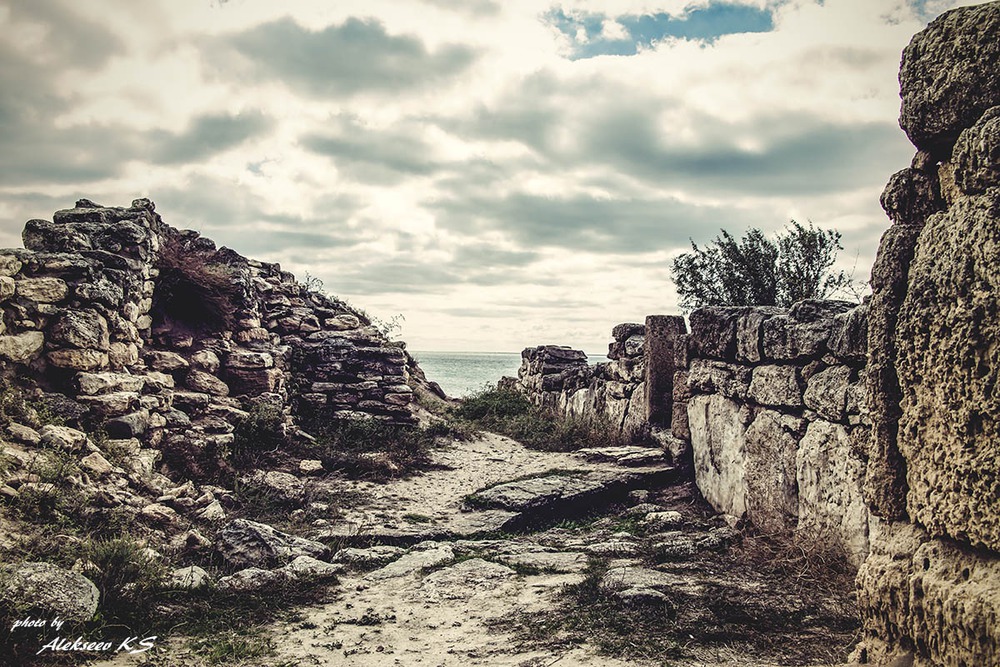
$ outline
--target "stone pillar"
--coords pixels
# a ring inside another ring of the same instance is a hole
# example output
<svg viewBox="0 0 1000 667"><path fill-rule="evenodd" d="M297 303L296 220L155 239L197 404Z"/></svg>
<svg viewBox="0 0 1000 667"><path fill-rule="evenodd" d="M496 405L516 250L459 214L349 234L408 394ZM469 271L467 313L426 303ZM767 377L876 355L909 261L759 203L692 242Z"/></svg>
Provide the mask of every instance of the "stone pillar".
<svg viewBox="0 0 1000 667"><path fill-rule="evenodd" d="M676 339L687 332L683 317L679 316L651 315L646 317L644 349L646 373L646 410L648 422L651 426L670 426L672 410L673 377L675 372L674 353Z"/></svg>

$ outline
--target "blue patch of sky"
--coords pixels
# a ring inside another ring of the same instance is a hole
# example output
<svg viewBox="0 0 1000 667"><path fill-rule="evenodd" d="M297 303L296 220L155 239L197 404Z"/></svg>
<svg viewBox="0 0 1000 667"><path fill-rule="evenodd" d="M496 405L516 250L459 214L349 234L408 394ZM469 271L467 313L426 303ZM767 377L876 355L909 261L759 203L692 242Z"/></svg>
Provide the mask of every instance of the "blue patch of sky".
<svg viewBox="0 0 1000 667"><path fill-rule="evenodd" d="M719 3L694 9L681 16L671 16L665 13L611 16L598 13L582 13L566 14L561 8L546 13L545 18L573 41L574 50L571 56L573 60L605 55L634 55L642 48L648 48L660 40L674 38L711 42L724 35L741 33L768 32L774 29L772 10L730 3ZM614 18L627 32L627 38L609 39L601 35L605 21ZM579 39L578 34L582 31L586 39Z"/></svg>

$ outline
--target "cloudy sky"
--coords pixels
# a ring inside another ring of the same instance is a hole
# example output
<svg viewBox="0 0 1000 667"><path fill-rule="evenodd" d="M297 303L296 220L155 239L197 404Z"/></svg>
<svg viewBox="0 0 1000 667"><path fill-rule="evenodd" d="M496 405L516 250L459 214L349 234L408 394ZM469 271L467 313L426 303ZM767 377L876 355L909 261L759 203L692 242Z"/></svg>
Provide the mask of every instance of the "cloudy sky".
<svg viewBox="0 0 1000 667"><path fill-rule="evenodd" d="M866 280L885 220L877 198L890 173L907 166L913 151L897 125L899 55L911 36L944 9L968 3L927 0L292 0L0 0L0 246L19 246L22 224L86 197L112 206L149 196L168 224L192 228L240 252L322 279L327 290L384 319L405 315L401 336L413 350L517 351L528 345L557 342L600 353L614 324L678 310L669 271L671 257L726 230L739 234L751 226L777 232L792 218L843 232L842 266Z"/></svg>

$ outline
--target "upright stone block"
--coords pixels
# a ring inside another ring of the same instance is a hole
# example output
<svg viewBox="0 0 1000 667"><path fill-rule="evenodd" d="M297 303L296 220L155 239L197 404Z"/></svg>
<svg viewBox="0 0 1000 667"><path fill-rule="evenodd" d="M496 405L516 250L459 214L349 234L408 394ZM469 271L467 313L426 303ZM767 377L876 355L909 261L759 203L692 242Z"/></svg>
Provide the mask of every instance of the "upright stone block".
<svg viewBox="0 0 1000 667"><path fill-rule="evenodd" d="M671 424L673 380L676 369L674 355L677 339L687 332L683 317L677 316L651 315L645 319L645 340L644 344L646 377L646 414L650 425L658 426Z"/></svg>

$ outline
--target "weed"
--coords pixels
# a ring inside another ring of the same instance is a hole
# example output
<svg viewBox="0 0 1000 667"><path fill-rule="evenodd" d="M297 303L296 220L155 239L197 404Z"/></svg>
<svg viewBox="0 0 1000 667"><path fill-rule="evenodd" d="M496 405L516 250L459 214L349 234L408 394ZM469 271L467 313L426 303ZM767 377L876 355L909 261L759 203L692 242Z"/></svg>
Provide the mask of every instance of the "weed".
<svg viewBox="0 0 1000 667"><path fill-rule="evenodd" d="M229 450L229 457L233 464L241 468L254 467L261 463L266 455L279 449L288 442L284 432L284 417L280 409L270 404L261 403L249 407L247 416L238 420L233 431L234 438Z"/></svg>
<svg viewBox="0 0 1000 667"><path fill-rule="evenodd" d="M274 643L270 638L262 635L252 636L245 636L241 633L229 631L215 636L201 638L194 643L194 649L206 659L208 663L214 665L225 664L236 661L253 660L271 655L274 650Z"/></svg>
<svg viewBox="0 0 1000 667"><path fill-rule="evenodd" d="M587 447L600 447L623 444L621 436L608 421L567 417L534 405L520 392L510 389L485 389L465 399L454 411L454 416L485 430L497 432L517 440L529 448L544 451L571 451Z"/></svg>
<svg viewBox="0 0 1000 667"><path fill-rule="evenodd" d="M413 524L426 524L434 521L432 517L417 513L407 513L402 515L402 519Z"/></svg>
<svg viewBox="0 0 1000 667"><path fill-rule="evenodd" d="M98 588L101 594L101 616L107 622L117 622L130 623L147 620L154 601L154 593L160 589L166 577L166 568L153 556L145 551L145 546L139 541L130 537L91 540L84 548L85 565L84 573Z"/></svg>

